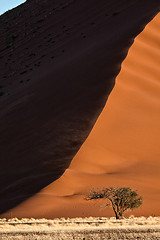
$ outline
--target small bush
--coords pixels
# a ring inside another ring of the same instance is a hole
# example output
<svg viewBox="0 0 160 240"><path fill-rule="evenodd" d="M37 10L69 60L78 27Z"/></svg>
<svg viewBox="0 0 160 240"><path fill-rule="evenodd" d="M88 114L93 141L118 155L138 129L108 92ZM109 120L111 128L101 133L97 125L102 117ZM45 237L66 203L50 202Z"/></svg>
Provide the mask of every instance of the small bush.
<svg viewBox="0 0 160 240"><path fill-rule="evenodd" d="M129 209L133 210L134 209L139 207L142 203L142 197L138 195L138 193L130 188L128 187L108 187L110 188L105 188L101 190L98 191L92 190L89 195L84 198L87 200L100 199L104 198L107 199L107 203L105 206L105 207L110 206L112 207L116 217L116 219L118 219L122 218L125 211Z"/></svg>

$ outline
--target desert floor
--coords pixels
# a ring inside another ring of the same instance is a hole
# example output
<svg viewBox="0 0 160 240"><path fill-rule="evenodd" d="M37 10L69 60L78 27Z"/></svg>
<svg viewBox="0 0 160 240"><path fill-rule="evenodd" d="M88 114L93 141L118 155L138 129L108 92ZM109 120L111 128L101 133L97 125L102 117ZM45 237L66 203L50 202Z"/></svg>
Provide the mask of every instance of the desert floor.
<svg viewBox="0 0 160 240"><path fill-rule="evenodd" d="M20 220L16 218L10 219L0 219L0 239L4 240L13 239L11 240L18 239L32 239L36 240L40 239L42 240L57 239L55 240L64 239L77 239L75 240L81 239L85 240L96 239L154 239L160 239L160 217L147 217L149 218L141 217L137 218L132 216L129 218L125 218L121 220L117 220L113 217L109 219L104 217L98 218L92 218L94 217L87 218L83 218L63 219L65 218L49 220L45 219L30 219L24 218Z"/></svg>

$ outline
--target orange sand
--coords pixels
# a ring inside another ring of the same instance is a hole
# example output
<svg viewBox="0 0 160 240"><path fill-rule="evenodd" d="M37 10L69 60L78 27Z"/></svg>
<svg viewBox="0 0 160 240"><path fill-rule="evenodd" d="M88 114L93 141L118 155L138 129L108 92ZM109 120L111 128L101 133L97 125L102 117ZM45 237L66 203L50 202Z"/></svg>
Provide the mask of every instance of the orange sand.
<svg viewBox="0 0 160 240"><path fill-rule="evenodd" d="M104 203L96 201L87 202L83 200L84 194L93 187L100 187L113 185L118 186L129 186L137 189L144 199L144 203L142 207L134 212L135 215L160 215L160 130L160 83L159 79L160 73L160 14L158 14L147 26L143 32L137 37L133 45L130 49L127 57L123 63L121 71L116 80L116 84L103 111L89 136L73 160L69 168L60 179L51 184L33 197L10 211L4 216L15 216L19 217L23 216L30 217L30 216L39 217L44 216L49 218L51 217L98 216L109 216L113 215L111 209L99 210L99 205Z"/></svg>

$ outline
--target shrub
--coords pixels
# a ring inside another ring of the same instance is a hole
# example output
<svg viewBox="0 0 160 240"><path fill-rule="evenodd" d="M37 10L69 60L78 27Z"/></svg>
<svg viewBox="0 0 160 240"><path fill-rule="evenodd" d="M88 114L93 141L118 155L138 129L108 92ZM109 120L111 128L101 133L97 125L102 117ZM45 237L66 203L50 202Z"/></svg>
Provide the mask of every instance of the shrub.
<svg viewBox="0 0 160 240"><path fill-rule="evenodd" d="M105 206L105 207L110 206L112 207L116 217L116 219L118 219L122 218L125 211L129 209L133 210L134 209L139 207L142 203L142 197L138 195L138 193L130 188L128 187L111 187L107 188L103 188L102 190L95 191L94 189L90 192L91 193L84 198L87 200L100 199L104 198L107 199L107 203Z"/></svg>

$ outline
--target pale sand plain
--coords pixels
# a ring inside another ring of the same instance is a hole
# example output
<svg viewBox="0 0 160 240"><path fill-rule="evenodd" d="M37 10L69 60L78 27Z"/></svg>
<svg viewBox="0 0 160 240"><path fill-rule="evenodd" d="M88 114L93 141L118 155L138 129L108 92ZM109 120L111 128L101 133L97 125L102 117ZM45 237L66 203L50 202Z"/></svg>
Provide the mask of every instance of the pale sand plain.
<svg viewBox="0 0 160 240"><path fill-rule="evenodd" d="M96 218L91 217L87 218L63 219L65 218L49 220L45 219L19 219L15 218L6 220L6 219L0 220L0 238L3 240L22 240L40 240L53 239L58 240L67 239L71 240L76 239L76 240L109 239L149 239L160 239L160 217L151 217L147 218L143 217L137 218L131 217L127 219L117 220L114 217L109 219L104 217Z"/></svg>

